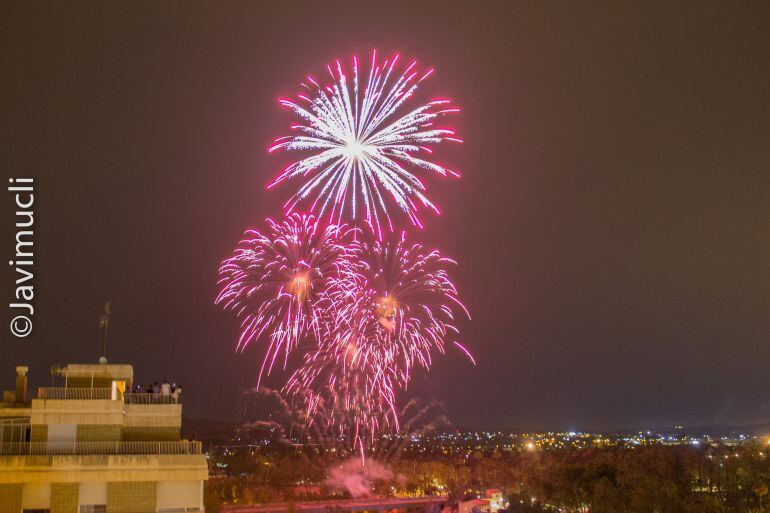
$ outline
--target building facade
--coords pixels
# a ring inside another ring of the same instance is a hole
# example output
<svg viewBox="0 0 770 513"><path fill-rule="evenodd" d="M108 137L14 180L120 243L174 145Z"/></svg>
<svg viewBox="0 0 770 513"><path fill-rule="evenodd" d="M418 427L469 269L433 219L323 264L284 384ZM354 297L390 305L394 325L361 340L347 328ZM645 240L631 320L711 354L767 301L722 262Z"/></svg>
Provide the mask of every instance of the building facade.
<svg viewBox="0 0 770 513"><path fill-rule="evenodd" d="M16 390L4 392L0 408L0 513L156 513L203 512L203 485L208 476L207 463L199 442L180 439L182 405L176 396L148 393L130 393L133 383L132 365L98 364L74 364L52 369L52 381L58 381L57 386L38 388L34 398L28 398L26 367L16 367Z"/></svg>

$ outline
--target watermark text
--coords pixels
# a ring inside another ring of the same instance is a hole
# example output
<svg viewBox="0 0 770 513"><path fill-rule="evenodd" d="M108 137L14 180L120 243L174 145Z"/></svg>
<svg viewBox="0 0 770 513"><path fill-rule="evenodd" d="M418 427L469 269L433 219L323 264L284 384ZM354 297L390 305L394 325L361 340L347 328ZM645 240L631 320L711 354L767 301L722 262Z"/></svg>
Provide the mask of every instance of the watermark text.
<svg viewBox="0 0 770 513"><path fill-rule="evenodd" d="M15 217L15 245L11 253L12 257L7 263L14 269L14 296L9 304L11 316L10 330L13 335L19 338L27 337L31 332L33 324L32 320L35 312L33 304L34 292L34 180L30 178L10 178L8 189L14 202Z"/></svg>

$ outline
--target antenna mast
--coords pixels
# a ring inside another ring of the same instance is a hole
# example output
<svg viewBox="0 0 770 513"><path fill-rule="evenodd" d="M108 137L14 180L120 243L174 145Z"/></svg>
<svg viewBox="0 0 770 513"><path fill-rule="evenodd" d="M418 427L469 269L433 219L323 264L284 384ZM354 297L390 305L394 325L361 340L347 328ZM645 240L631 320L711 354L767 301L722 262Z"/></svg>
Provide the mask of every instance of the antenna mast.
<svg viewBox="0 0 770 513"><path fill-rule="evenodd" d="M109 325L109 318L111 311L111 302L107 302L104 306L104 312L100 315L99 322L99 326L102 330L102 354L98 361L101 363L107 363L106 353L107 341L107 332Z"/></svg>

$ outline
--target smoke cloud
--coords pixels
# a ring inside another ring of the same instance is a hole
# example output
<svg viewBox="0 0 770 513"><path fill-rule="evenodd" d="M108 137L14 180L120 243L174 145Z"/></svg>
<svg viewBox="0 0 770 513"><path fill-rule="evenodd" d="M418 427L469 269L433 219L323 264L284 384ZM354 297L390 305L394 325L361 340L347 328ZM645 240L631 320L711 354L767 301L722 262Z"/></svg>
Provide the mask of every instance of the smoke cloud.
<svg viewBox="0 0 770 513"><path fill-rule="evenodd" d="M328 477L326 483L329 487L340 490L345 490L354 498L366 497L371 496L374 481L381 481L394 479L394 473L386 466L378 462L371 459L367 459L364 465L359 458L355 457L328 468Z"/></svg>

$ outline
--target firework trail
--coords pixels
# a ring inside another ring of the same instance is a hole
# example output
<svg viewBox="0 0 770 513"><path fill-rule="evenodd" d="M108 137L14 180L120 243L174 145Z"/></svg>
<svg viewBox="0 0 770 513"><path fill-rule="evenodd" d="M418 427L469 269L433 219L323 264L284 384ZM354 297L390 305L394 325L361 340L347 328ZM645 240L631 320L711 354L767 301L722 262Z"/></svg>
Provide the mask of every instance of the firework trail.
<svg viewBox="0 0 770 513"><path fill-rule="evenodd" d="M270 372L278 355L283 352L286 357L297 346L301 339L310 335L319 338L324 324L317 306L330 280L350 265L348 254L352 230L344 226L320 227L315 217L293 214L280 223L268 219L268 229L264 234L250 229L231 257L222 262L219 272L220 291L215 302L232 311L241 319L241 332L237 347L241 350L251 343L265 337L269 342L259 374L260 381L264 371Z"/></svg>
<svg viewBox="0 0 770 513"><path fill-rule="evenodd" d="M359 413L366 409L368 415L374 415L369 398L349 393L344 394L332 389L317 389L313 392L306 390L289 391L254 387L242 391L240 397L241 423L238 430L244 434L255 433L262 437L266 431L279 442L287 445L301 443L308 456L317 458L320 466L328 466L339 460L354 457L364 460L365 454L374 454L372 439L363 439L364 434L373 436L377 434L368 430L365 418ZM311 411L307 406L311 399L314 403ZM348 396L348 403L344 404L343 394ZM357 402L351 401L352 396Z"/></svg>
<svg viewBox="0 0 770 513"><path fill-rule="evenodd" d="M295 371L283 390L295 404L301 404L308 427L327 433L333 433L336 440L343 445L342 449L358 453L363 461L367 448L373 445L377 436L385 429L392 431L398 430L398 415L396 411L394 389L376 389L376 369L368 367L339 366L335 356L318 351L314 351L307 354L303 365Z"/></svg>
<svg viewBox="0 0 770 513"><path fill-rule="evenodd" d="M433 173L443 176L459 176L456 172L432 160L433 145L448 141L461 142L452 129L435 125L443 115L459 112L449 99L440 98L412 107L409 102L420 84L433 73L433 68L418 72L416 61L412 61L401 70L399 64L400 56L396 54L379 63L375 50L371 57L368 72L364 70L355 56L352 61L352 71L345 70L339 60L327 68L332 84L323 85L309 74L301 85L307 91L298 94L296 99L281 98L278 102L299 117L302 121L290 127L296 134L277 138L267 151L283 150L304 152L305 156L286 167L267 187L271 188L284 181L301 177L303 181L298 190L285 204L286 213L290 213L304 200L311 201L310 211L328 215L329 222L339 224L343 218L357 219L362 218L382 237L381 223L385 222L394 231L388 205L390 199L409 217L413 225L422 226L417 214L420 208L428 208L438 213L438 209L426 196L426 187L418 176Z"/></svg>
<svg viewBox="0 0 770 513"><path fill-rule="evenodd" d="M334 404L335 394L322 394L315 412L309 416L303 401L297 401L295 396L274 389L253 387L242 390L239 400L241 423L238 428L238 433L245 437L256 436L261 438L267 435L271 436L271 441L288 446L301 447L304 455L313 463L326 470L327 485L333 488L345 490L355 497L371 495L374 481L389 480L396 476L391 468L397 464L404 449L412 443L413 438L440 431L450 426L440 402L411 399L400 411L401 427L398 431L378 436L376 442L366 446L366 458L362 458L351 428L356 422L350 418L351 412Z"/></svg>

